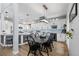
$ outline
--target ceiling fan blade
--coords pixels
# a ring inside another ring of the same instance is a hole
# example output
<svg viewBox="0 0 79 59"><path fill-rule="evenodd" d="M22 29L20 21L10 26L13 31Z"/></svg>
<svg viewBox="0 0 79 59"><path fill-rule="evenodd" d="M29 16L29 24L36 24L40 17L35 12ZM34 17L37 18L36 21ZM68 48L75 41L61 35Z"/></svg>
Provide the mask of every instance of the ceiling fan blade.
<svg viewBox="0 0 79 59"><path fill-rule="evenodd" d="M45 19L39 21L47 23L49 22Z"/></svg>

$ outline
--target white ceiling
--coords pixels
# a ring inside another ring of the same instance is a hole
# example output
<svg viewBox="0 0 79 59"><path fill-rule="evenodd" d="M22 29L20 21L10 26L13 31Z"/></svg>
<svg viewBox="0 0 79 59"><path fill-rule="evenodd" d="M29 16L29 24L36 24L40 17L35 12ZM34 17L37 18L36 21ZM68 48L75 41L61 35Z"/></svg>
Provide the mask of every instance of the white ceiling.
<svg viewBox="0 0 79 59"><path fill-rule="evenodd" d="M28 17L25 15L27 18L31 18L34 19L39 17L43 15L44 15L45 11L43 7L42 8L43 3L37 3L33 4L35 3L30 3L26 4L22 3L24 4L19 4L19 10L21 13L22 14L29 14L29 17ZM67 3L44 3L48 8L46 15L48 17L53 16L51 17L55 17L66 14L67 13L67 9L69 4Z"/></svg>
<svg viewBox="0 0 79 59"><path fill-rule="evenodd" d="M48 8L46 15L48 17L55 17L63 15L66 15L67 11L67 10L69 3L18 3L18 13L20 14L18 14L21 20L23 19L25 22L25 20L28 21L28 20L37 19L39 17L44 15L45 11L42 5L46 5ZM8 17L12 17L13 15L12 8L11 4L7 3L9 4L5 3L7 4L3 4L2 8L3 6L3 10L5 7L5 11L8 11L8 15L7 13ZM29 16L26 15L29 14Z"/></svg>

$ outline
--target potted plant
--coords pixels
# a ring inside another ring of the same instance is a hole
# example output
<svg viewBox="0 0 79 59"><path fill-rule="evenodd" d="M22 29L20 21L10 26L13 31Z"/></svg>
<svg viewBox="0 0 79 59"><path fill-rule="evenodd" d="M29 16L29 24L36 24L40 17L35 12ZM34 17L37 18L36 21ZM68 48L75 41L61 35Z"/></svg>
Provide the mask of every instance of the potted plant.
<svg viewBox="0 0 79 59"><path fill-rule="evenodd" d="M70 32L66 32L67 37L68 39L72 39L72 33Z"/></svg>

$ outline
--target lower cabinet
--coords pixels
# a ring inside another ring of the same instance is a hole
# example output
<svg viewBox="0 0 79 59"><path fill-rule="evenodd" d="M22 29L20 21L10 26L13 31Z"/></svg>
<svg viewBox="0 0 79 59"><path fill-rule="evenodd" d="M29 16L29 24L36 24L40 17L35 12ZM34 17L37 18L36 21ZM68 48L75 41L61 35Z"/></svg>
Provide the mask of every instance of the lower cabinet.
<svg viewBox="0 0 79 59"><path fill-rule="evenodd" d="M1 35L1 44L4 46L12 46L13 44L13 35ZM27 35L23 35L23 37L22 39L22 35L19 35L19 39L18 42L20 45L27 42ZM22 40L23 39L23 43L21 42Z"/></svg>

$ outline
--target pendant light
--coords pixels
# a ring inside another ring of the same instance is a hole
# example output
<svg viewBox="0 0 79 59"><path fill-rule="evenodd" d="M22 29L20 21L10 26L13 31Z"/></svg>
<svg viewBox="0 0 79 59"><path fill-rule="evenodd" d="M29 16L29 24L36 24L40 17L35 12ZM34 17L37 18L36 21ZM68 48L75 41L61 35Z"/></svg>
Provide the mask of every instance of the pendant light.
<svg viewBox="0 0 79 59"><path fill-rule="evenodd" d="M44 10L45 8L44 12L45 10L44 15L44 19L43 20L39 20L46 23L48 23L48 22L45 17L46 17L47 12L47 8L48 9L46 5L43 5Z"/></svg>

